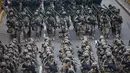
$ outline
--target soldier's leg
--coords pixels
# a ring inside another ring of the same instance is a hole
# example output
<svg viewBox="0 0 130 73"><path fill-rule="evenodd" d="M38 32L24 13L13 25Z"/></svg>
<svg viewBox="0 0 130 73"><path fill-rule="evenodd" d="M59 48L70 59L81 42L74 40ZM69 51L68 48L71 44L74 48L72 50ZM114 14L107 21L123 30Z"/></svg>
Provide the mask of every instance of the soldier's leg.
<svg viewBox="0 0 130 73"><path fill-rule="evenodd" d="M50 32L48 28L47 29L47 33L49 37L49 32Z"/></svg>
<svg viewBox="0 0 130 73"><path fill-rule="evenodd" d="M29 37L31 37L31 27L29 27L28 36Z"/></svg>

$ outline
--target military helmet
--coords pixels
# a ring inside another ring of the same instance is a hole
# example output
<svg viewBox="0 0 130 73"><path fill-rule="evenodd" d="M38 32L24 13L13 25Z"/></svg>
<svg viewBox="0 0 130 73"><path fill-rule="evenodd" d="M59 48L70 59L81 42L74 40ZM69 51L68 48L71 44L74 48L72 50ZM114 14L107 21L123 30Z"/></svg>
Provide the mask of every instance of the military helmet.
<svg viewBox="0 0 130 73"><path fill-rule="evenodd" d="M24 17L26 14L26 12L21 12L21 13Z"/></svg>
<svg viewBox="0 0 130 73"><path fill-rule="evenodd" d="M54 54L50 53L52 54L49 54L49 57L54 57Z"/></svg>
<svg viewBox="0 0 130 73"><path fill-rule="evenodd" d="M120 37L118 33L116 36L116 38L118 38L119 40Z"/></svg>
<svg viewBox="0 0 130 73"><path fill-rule="evenodd" d="M67 57L71 58L69 57L72 57L72 53L69 53L68 52Z"/></svg>
<svg viewBox="0 0 130 73"><path fill-rule="evenodd" d="M6 62L2 62L1 65L2 66L6 66Z"/></svg>
<svg viewBox="0 0 130 73"><path fill-rule="evenodd" d="M31 56L33 54L31 52L27 52L29 53L27 54Z"/></svg>
<svg viewBox="0 0 130 73"><path fill-rule="evenodd" d="M65 10L64 12L63 10L62 15L66 15L67 14Z"/></svg>
<svg viewBox="0 0 130 73"><path fill-rule="evenodd" d="M44 41L49 41L50 40L49 37L43 37L45 38Z"/></svg>
<svg viewBox="0 0 130 73"><path fill-rule="evenodd" d="M13 10L9 10L9 15L12 16L14 15L14 11Z"/></svg>
<svg viewBox="0 0 130 73"><path fill-rule="evenodd" d="M127 50L125 53L124 51L124 55L129 55L130 54Z"/></svg>
<svg viewBox="0 0 130 73"><path fill-rule="evenodd" d="M92 47L88 45L88 46L85 47L89 49Z"/></svg>
<svg viewBox="0 0 130 73"><path fill-rule="evenodd" d="M7 56L8 55L10 58L12 55L12 53L8 52Z"/></svg>
<svg viewBox="0 0 130 73"><path fill-rule="evenodd" d="M35 15L38 15L39 13L37 11L33 14Z"/></svg>
<svg viewBox="0 0 130 73"><path fill-rule="evenodd" d="M130 48L127 48L126 51L129 52L130 52Z"/></svg>
<svg viewBox="0 0 130 73"><path fill-rule="evenodd" d="M34 41L34 39L32 38L30 38L30 41Z"/></svg>
<svg viewBox="0 0 130 73"><path fill-rule="evenodd" d="M113 6L111 4L107 7L111 8Z"/></svg>
<svg viewBox="0 0 130 73"><path fill-rule="evenodd" d="M77 10L76 13L79 14L80 14L80 10Z"/></svg>
<svg viewBox="0 0 130 73"><path fill-rule="evenodd" d="M90 9L88 13L91 14L92 14L92 10Z"/></svg>
<svg viewBox="0 0 130 73"><path fill-rule="evenodd" d="M92 67L97 67L98 64L95 60L92 64Z"/></svg>
<svg viewBox="0 0 130 73"><path fill-rule="evenodd" d="M9 56L7 55L4 56L5 59L9 59Z"/></svg>
<svg viewBox="0 0 130 73"><path fill-rule="evenodd" d="M104 39L104 36L102 35L101 34L100 39Z"/></svg>
<svg viewBox="0 0 130 73"><path fill-rule="evenodd" d="M83 43L81 48L85 47L87 45Z"/></svg>
<svg viewBox="0 0 130 73"><path fill-rule="evenodd" d="M108 58L109 57L113 54L112 53L108 51L107 54Z"/></svg>
<svg viewBox="0 0 130 73"><path fill-rule="evenodd" d="M89 57L88 51L85 51L83 54L84 57Z"/></svg>
<svg viewBox="0 0 130 73"><path fill-rule="evenodd" d="M16 43L17 41L17 39L15 37L13 40L13 43Z"/></svg>
<svg viewBox="0 0 130 73"><path fill-rule="evenodd" d="M106 45L107 44L105 40L103 38L102 45Z"/></svg>
<svg viewBox="0 0 130 73"><path fill-rule="evenodd" d="M65 36L65 39L69 39L69 36Z"/></svg>
<svg viewBox="0 0 130 73"><path fill-rule="evenodd" d="M47 15L51 15L51 12L49 11L46 12Z"/></svg>
<svg viewBox="0 0 130 73"><path fill-rule="evenodd" d="M76 9L76 6L71 7L74 9Z"/></svg>
<svg viewBox="0 0 130 73"><path fill-rule="evenodd" d="M69 57L65 57L66 62L67 61L70 61L70 58Z"/></svg>
<svg viewBox="0 0 130 73"><path fill-rule="evenodd" d="M108 48L108 45L103 45L104 50L105 49Z"/></svg>
<svg viewBox="0 0 130 73"><path fill-rule="evenodd" d="M29 51L26 49L24 49L24 53L27 53Z"/></svg>
<svg viewBox="0 0 130 73"><path fill-rule="evenodd" d="M88 39L85 35L83 38L83 40L88 41Z"/></svg>
<svg viewBox="0 0 130 73"><path fill-rule="evenodd" d="M30 59L30 55L26 55L25 57L26 59Z"/></svg>

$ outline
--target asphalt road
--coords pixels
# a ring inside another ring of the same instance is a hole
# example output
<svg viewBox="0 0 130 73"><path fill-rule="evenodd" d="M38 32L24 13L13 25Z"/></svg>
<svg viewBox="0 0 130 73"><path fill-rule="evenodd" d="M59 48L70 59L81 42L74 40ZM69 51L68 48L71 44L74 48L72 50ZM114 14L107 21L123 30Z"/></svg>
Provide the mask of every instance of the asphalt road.
<svg viewBox="0 0 130 73"><path fill-rule="evenodd" d="M121 15L123 18L122 30L121 37L124 42L126 45L127 47L128 43L130 36L130 31L129 33L130 29L130 24L129 26L130 22L130 16L121 8L122 7L118 5L115 0L103 0L102 4L105 4L107 6L110 4L115 5L118 9L119 7L121 11ZM77 50L76 46L80 46L80 40L77 40L76 37L75 33L72 27L70 31L71 36L70 39L71 39L74 50L74 56L78 63L79 63L79 61L77 55ZM3 24L0 24L0 40L5 44L9 42L8 36L9 37L7 33L6 34L7 27L5 26L6 16L3 21ZM52 43L55 48L55 60L57 61L59 69L61 68L61 62L60 62L58 57L56 56L59 54L60 44L60 39L57 37L55 41L52 42ZM93 52L96 59L97 59L96 51L95 46L95 40L99 39L100 33L98 29L96 29L96 34L95 32L96 36L94 38L96 39L92 40L91 39L91 44L93 48ZM40 68L42 65L39 58L38 57L39 66L38 71L39 69L38 73L43 73L45 72L41 72L40 69ZM40 52L40 48L43 41L42 37L40 42L37 42L38 48L39 46L39 50ZM112 36L114 35L110 35L109 39L108 37L108 41L111 45L111 43L114 37ZM81 73L80 69L80 65L77 65L77 72L75 73ZM21 71L17 72L20 73L21 73Z"/></svg>

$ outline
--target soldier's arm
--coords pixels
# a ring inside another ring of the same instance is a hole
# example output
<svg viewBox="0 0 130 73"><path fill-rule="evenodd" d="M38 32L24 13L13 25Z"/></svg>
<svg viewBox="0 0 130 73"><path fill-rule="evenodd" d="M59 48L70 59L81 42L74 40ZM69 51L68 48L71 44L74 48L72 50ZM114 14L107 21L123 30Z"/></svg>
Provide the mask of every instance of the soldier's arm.
<svg viewBox="0 0 130 73"><path fill-rule="evenodd" d="M123 23L123 19L121 15L120 18L121 23Z"/></svg>
<svg viewBox="0 0 130 73"><path fill-rule="evenodd" d="M104 60L103 62L103 66L106 67L108 66L106 63L107 60Z"/></svg>
<svg viewBox="0 0 130 73"><path fill-rule="evenodd" d="M74 21L74 22L78 22L77 18L75 16Z"/></svg>

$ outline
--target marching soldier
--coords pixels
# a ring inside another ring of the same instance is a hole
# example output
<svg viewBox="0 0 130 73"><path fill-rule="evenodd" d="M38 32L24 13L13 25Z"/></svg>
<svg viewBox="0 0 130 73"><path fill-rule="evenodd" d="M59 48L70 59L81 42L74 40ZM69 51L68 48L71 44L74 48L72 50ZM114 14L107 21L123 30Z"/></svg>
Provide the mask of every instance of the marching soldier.
<svg viewBox="0 0 130 73"><path fill-rule="evenodd" d="M115 72L119 70L117 69L116 64L111 52L107 52L107 58L104 62L103 64L105 66L103 67L107 67L111 70L109 71L114 71Z"/></svg>
<svg viewBox="0 0 130 73"><path fill-rule="evenodd" d="M111 30L109 30L111 26L110 27L110 23L109 20L106 14L104 14L101 18L101 31L102 35L106 38L108 38L109 32Z"/></svg>
<svg viewBox="0 0 130 73"><path fill-rule="evenodd" d="M96 17L92 14L92 10L89 10L89 14L87 18L87 24L88 24L86 28L89 28L87 30L89 34L92 38L93 40L94 38L94 33L96 22Z"/></svg>
<svg viewBox="0 0 130 73"><path fill-rule="evenodd" d="M121 25L123 22L123 20L121 16L119 15L120 11L121 10L117 9L115 15L113 16L112 23L112 33L116 35L119 34L120 36L121 32Z"/></svg>
<svg viewBox="0 0 130 73"><path fill-rule="evenodd" d="M54 40L54 38L52 38L54 35L55 37L56 31L56 22L55 18L51 15L51 12L47 11L47 14L48 16L46 20L47 31L49 36L50 37Z"/></svg>
<svg viewBox="0 0 130 73"><path fill-rule="evenodd" d="M69 30L69 28L71 24L71 19L69 15L67 15L67 13L64 9L62 13L62 15L64 20L64 24Z"/></svg>
<svg viewBox="0 0 130 73"><path fill-rule="evenodd" d="M5 47L0 40L0 48L2 49L0 49L3 54L5 51Z"/></svg>
<svg viewBox="0 0 130 73"><path fill-rule="evenodd" d="M80 10L77 10L76 13L78 13L74 16L73 21L74 21L73 24L77 37L77 39L82 39L83 31L84 33L83 26L83 22L85 21L84 16L80 14Z"/></svg>

